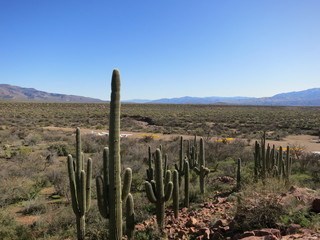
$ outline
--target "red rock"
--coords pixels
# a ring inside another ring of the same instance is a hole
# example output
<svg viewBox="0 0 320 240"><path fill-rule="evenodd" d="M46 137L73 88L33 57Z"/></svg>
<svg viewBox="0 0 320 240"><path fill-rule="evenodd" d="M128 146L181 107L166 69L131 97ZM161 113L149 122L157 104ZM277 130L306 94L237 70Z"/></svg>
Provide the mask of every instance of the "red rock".
<svg viewBox="0 0 320 240"><path fill-rule="evenodd" d="M193 218L195 217L191 217L187 220L186 225L186 227L195 227L198 222L197 219Z"/></svg>
<svg viewBox="0 0 320 240"><path fill-rule="evenodd" d="M253 231L246 231L248 232L244 232L244 233L239 235L237 238L240 239L252 236L256 236L255 235Z"/></svg>
<svg viewBox="0 0 320 240"><path fill-rule="evenodd" d="M266 240L264 239L265 237L250 236L249 237L241 238L241 240Z"/></svg>
<svg viewBox="0 0 320 240"><path fill-rule="evenodd" d="M273 235L277 237L277 238L280 237L281 237L281 235L280 230L276 229L263 229L259 230L255 230L253 231L256 237L257 236L267 236L271 235L271 236Z"/></svg>

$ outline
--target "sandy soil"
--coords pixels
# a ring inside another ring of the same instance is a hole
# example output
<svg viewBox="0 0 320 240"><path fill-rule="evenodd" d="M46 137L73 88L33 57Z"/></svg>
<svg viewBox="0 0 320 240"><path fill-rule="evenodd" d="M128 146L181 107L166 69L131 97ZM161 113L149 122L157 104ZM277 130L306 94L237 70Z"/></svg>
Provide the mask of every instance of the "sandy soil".
<svg viewBox="0 0 320 240"><path fill-rule="evenodd" d="M280 141L276 141L268 140L266 141L271 145L286 147L287 146L300 148L307 152L320 151L320 144L318 141L317 143L318 137L313 136L309 135L291 135ZM120 134L131 134L128 138L142 138L146 136L154 135L154 139L158 139L169 140L176 137L182 136L178 134L167 134L157 133L135 132L130 132L124 131ZM76 130L73 128L50 127L49 127L44 127L44 129L55 131L62 131L71 132ZM81 134L88 134L93 131L97 133L102 132L108 132L107 129L98 130L88 129L81 129ZM194 136L186 135L182 135L185 139L193 139ZM217 137L213 137L212 140L213 141L217 140ZM249 143L254 144L254 140ZM245 138L241 140L246 140Z"/></svg>

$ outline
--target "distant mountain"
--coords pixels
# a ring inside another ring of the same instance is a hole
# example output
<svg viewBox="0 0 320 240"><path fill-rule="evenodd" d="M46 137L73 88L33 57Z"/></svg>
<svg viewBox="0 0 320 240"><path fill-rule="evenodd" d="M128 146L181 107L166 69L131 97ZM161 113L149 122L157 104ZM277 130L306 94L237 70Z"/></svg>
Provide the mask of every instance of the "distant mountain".
<svg viewBox="0 0 320 240"><path fill-rule="evenodd" d="M227 103L231 101L236 101L238 100L251 99L247 97L202 97L204 98L197 97L193 97L185 96L187 97L175 98L170 98L172 99L165 98L157 100L150 101L147 103L160 103L173 104L171 103L180 104L215 104L220 102L221 103Z"/></svg>
<svg viewBox="0 0 320 240"><path fill-rule="evenodd" d="M320 106L320 88L314 88L306 90L294 92L282 93L275 95L271 97L255 98L243 97L206 97L202 98L196 97L167 98L160 99L156 100L139 100L139 103L152 103L175 104L226 104L249 105L259 105L296 106ZM134 102L138 103L138 101L133 100L129 100L126 102Z"/></svg>
<svg viewBox="0 0 320 240"><path fill-rule="evenodd" d="M89 103L104 102L103 100L92 98L72 95L59 94L53 93L49 93L42 91L37 90L33 88L26 88L4 84L0 84L0 100L22 101L43 102L81 102L81 103L85 102Z"/></svg>
<svg viewBox="0 0 320 240"><path fill-rule="evenodd" d="M258 98L254 99L247 99L234 101L230 102L236 104L249 105L275 105L280 106L278 105L291 106L320 106L320 88L314 88L306 90L284 93L277 94L271 97Z"/></svg>

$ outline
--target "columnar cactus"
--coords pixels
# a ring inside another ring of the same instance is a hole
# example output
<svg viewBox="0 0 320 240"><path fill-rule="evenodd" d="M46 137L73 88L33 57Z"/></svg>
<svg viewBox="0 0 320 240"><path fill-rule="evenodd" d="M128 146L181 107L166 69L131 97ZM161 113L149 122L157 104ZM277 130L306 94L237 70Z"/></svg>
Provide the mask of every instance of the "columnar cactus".
<svg viewBox="0 0 320 240"><path fill-rule="evenodd" d="M109 134L109 148L104 148L103 161L103 178L100 176L97 177L97 196L99 209L102 216L110 219L109 224L109 239L116 240L122 240L123 233L122 232L122 201L126 201L129 195L131 186L132 176L132 172L130 168L126 168L124 176L124 185L121 187L121 176L120 141L120 75L118 70L114 70L112 77L112 89L110 107ZM131 202L127 204L131 205Z"/></svg>
<svg viewBox="0 0 320 240"><path fill-rule="evenodd" d="M190 181L189 168L189 162L185 160L184 165L184 171L185 169L184 178L184 205L185 207L189 207L189 185Z"/></svg>
<svg viewBox="0 0 320 240"><path fill-rule="evenodd" d="M92 167L92 160L89 158L87 162L87 168L85 173L84 168L84 157L81 151L81 137L80 130L78 127L76 130L76 161L74 161L71 155L68 155L68 170L70 186L72 205L73 210L76 216L77 228L77 240L83 240L85 236L85 215L88 211L90 207L91 203L91 189Z"/></svg>
<svg viewBox="0 0 320 240"><path fill-rule="evenodd" d="M179 214L179 174L177 170L174 170L173 175L173 197L172 195L173 201L173 205L174 217L177 218L178 218Z"/></svg>
<svg viewBox="0 0 320 240"><path fill-rule="evenodd" d="M182 177L184 174L184 168L183 170L184 165L183 148L183 138L181 135L180 139L180 143L179 156L179 165L175 164L175 169L178 171L179 175L179 185L181 185Z"/></svg>
<svg viewBox="0 0 320 240"><path fill-rule="evenodd" d="M171 180L171 173L168 169L165 180L164 181L163 177L162 154L160 149L156 149L155 160L155 179L154 184L151 183L147 181L145 183L145 187L147 196L150 202L157 204L156 205L156 213L157 223L160 230L162 231L164 227L165 217L165 202L169 201L171 199L173 188L173 184Z"/></svg>
<svg viewBox="0 0 320 240"><path fill-rule="evenodd" d="M198 176L199 174L200 182L200 191L203 195L205 192L205 177L210 173L210 169L207 168L205 164L205 158L204 141L202 137L200 140L200 153L199 168L195 167L194 170L195 171Z"/></svg>
<svg viewBox="0 0 320 240"><path fill-rule="evenodd" d="M291 167L292 159L290 156L290 150L288 145L284 159L283 148L280 146L278 151L276 152L274 144L272 148L268 144L266 148L266 137L265 132L261 140L261 146L257 141L255 142L254 161L254 176L257 181L260 177L263 181L267 177L276 177L283 180L288 181L291 173Z"/></svg>

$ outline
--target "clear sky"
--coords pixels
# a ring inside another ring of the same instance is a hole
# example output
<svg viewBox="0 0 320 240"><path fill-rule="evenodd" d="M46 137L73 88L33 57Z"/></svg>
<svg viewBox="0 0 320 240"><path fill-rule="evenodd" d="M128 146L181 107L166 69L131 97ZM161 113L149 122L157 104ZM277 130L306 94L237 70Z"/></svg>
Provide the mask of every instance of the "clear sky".
<svg viewBox="0 0 320 240"><path fill-rule="evenodd" d="M262 97L284 92L304 90L310 88L320 87L320 0L130 0L126 1L90 0L0 0L0 82L25 87L32 87L44 91L109 99L111 74L114 68L120 69L122 84L122 99L152 99L191 96L197 97L220 96L226 97L237 96Z"/></svg>

